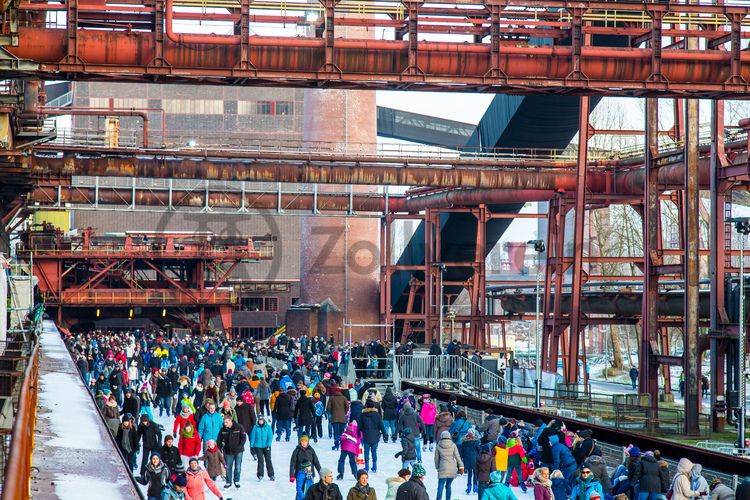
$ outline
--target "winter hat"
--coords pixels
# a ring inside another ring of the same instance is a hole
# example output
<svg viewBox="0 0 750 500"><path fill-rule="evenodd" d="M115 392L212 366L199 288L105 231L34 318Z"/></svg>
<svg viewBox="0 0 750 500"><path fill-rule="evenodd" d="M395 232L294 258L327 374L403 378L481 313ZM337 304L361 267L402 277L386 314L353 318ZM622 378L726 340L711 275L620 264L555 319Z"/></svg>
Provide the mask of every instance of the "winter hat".
<svg viewBox="0 0 750 500"><path fill-rule="evenodd" d="M161 456L159 452L157 451L152 451L150 456L151 458L155 456L161 459Z"/></svg>
<svg viewBox="0 0 750 500"><path fill-rule="evenodd" d="M633 446L629 451L629 455L632 457L636 457L639 456L640 452L640 450L637 446Z"/></svg>
<svg viewBox="0 0 750 500"><path fill-rule="evenodd" d="M412 465L412 473L411 475L416 478L421 478L425 476L426 472L423 465L419 463L417 463Z"/></svg>
<svg viewBox="0 0 750 500"><path fill-rule="evenodd" d="M309 442L309 437L307 435L303 434L303 435L299 437L299 441L300 443L305 442Z"/></svg>
<svg viewBox="0 0 750 500"><path fill-rule="evenodd" d="M140 419L141 422L145 422L149 421L149 418L147 414L142 414L140 418Z"/></svg>
<svg viewBox="0 0 750 500"><path fill-rule="evenodd" d="M189 466L193 462L199 463L199 461L197 457L191 457L189 460Z"/></svg>
<svg viewBox="0 0 750 500"><path fill-rule="evenodd" d="M361 476L366 475L368 475L368 472L363 469L361 469L357 471L356 475L356 479L359 480Z"/></svg>
<svg viewBox="0 0 750 500"><path fill-rule="evenodd" d="M178 474L186 472L185 471L185 469L184 465L181 460L179 462L175 464L174 468L174 472Z"/></svg>
<svg viewBox="0 0 750 500"><path fill-rule="evenodd" d="M125 422L129 422L131 417L126 414L125 416L124 414L121 421L124 423Z"/></svg>
<svg viewBox="0 0 750 500"><path fill-rule="evenodd" d="M430 398L430 394L428 393L426 393L422 395L423 400L424 399L428 399Z"/></svg>
<svg viewBox="0 0 750 500"><path fill-rule="evenodd" d="M178 475L173 482L174 485L180 487L187 487L187 478L183 475Z"/></svg>
<svg viewBox="0 0 750 500"><path fill-rule="evenodd" d="M326 468L322 468L320 472L320 476L323 478L329 475L333 475L333 471L330 469Z"/></svg>

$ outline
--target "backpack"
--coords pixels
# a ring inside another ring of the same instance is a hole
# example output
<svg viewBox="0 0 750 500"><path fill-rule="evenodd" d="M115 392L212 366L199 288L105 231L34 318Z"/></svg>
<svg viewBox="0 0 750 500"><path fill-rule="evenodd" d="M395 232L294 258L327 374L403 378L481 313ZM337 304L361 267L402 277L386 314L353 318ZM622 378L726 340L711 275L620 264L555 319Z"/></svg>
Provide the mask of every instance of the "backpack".
<svg viewBox="0 0 750 500"><path fill-rule="evenodd" d="M324 404L320 401L319 401L314 404L315 414L318 417L322 416L325 412Z"/></svg>

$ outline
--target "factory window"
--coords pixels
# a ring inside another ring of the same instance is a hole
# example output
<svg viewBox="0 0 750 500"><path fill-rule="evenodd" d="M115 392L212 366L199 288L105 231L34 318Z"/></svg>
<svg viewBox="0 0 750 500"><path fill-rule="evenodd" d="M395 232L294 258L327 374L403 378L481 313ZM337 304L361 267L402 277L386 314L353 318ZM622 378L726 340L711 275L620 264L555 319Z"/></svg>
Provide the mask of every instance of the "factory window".
<svg viewBox="0 0 750 500"><path fill-rule="evenodd" d="M162 105L166 113L173 114L187 114L204 115L208 114L219 115L223 114L223 101L218 99L163 99Z"/></svg>
<svg viewBox="0 0 750 500"><path fill-rule="evenodd" d="M258 101L256 104L256 115L274 115L274 101Z"/></svg>
<svg viewBox="0 0 750 500"><path fill-rule="evenodd" d="M275 106L275 115L289 115L293 114L293 103L290 101L276 101Z"/></svg>
<svg viewBox="0 0 750 500"><path fill-rule="evenodd" d="M266 338L273 334L277 327L235 327L234 330L234 334L240 338L248 338L257 340L261 340Z"/></svg>
<svg viewBox="0 0 750 500"><path fill-rule="evenodd" d="M144 108L148 107L148 100L140 98L114 98L111 105L115 108ZM93 97L89 99L89 106L95 108L110 108L110 98L102 97Z"/></svg>
<svg viewBox="0 0 750 500"><path fill-rule="evenodd" d="M278 312L278 297L242 297L241 302L242 310L246 311L271 312Z"/></svg>
<svg viewBox="0 0 750 500"><path fill-rule="evenodd" d="M278 298L276 297L265 297L264 300L264 310L267 311L277 312L278 310Z"/></svg>

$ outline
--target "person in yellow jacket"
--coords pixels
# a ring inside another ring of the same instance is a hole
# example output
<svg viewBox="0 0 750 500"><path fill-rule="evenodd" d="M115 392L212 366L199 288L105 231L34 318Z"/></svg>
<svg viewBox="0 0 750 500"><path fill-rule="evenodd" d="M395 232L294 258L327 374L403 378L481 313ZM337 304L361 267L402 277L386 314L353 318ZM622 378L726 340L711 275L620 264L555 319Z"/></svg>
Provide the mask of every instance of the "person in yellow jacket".
<svg viewBox="0 0 750 500"><path fill-rule="evenodd" d="M508 468L508 450L504 438L501 438L498 442L493 449L493 455L495 463L495 470L499 471L506 472Z"/></svg>

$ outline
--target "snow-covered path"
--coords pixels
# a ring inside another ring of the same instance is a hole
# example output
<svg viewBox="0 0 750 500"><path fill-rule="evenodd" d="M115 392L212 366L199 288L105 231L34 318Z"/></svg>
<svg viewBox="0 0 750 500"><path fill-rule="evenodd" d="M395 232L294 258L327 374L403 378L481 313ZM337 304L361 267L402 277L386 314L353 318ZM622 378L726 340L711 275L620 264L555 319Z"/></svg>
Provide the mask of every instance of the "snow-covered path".
<svg viewBox="0 0 750 500"><path fill-rule="evenodd" d="M34 444L31 489L33 497L47 500L60 499L92 499L123 500L136 498L137 494L117 453L114 443L108 436L109 431L100 417L53 322L45 320L40 342L39 387L39 400Z"/></svg>
<svg viewBox="0 0 750 500"><path fill-rule="evenodd" d="M280 442L275 441L272 447L272 458L277 480L271 483L266 476L262 482L258 482L256 474L257 464L247 449L243 455L241 486L240 490L232 487L225 490L220 479L217 484L227 499L286 500L294 500L296 492L294 483L290 483L289 478L290 457L297 443L297 434L293 432L290 442L285 442L283 436ZM369 475L370 486L376 490L378 500L384 500L387 490L386 479L395 476L401 468L401 460L393 457L401 448L399 443L381 443L378 448L378 471ZM339 451L332 451L333 440L327 437L326 423L324 420L324 429L325 437L316 443L310 443L317 453L322 467L331 469L337 474ZM437 479L432 452L423 452L423 462L428 473L424 480L431 499L436 498L437 486ZM457 477L452 486L452 498L446 500L477 500L477 493L466 495L467 475ZM344 479L335 481L338 485L344 498L355 482L347 462L345 466ZM174 418L160 417L156 409L155 419L165 428L165 435L172 432ZM533 493L523 494L519 488L511 488L520 500L533 500ZM207 498L213 498L212 494L206 490Z"/></svg>

